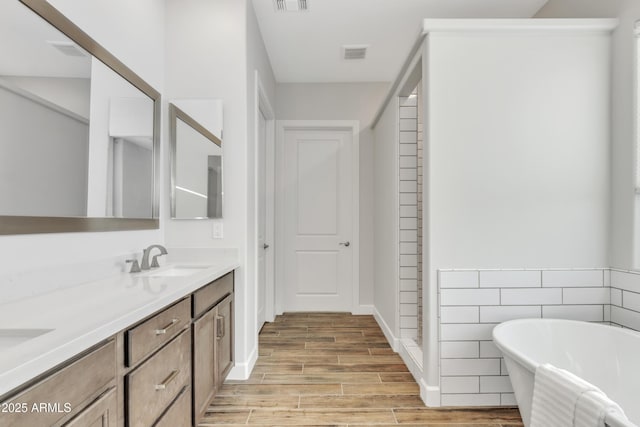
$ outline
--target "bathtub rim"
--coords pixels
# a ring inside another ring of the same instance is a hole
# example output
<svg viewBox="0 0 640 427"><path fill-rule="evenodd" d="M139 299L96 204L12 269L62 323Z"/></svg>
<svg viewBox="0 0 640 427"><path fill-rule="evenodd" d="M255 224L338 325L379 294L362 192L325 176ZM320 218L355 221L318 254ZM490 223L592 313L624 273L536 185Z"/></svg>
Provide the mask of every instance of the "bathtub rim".
<svg viewBox="0 0 640 427"><path fill-rule="evenodd" d="M506 335L508 329L518 324L525 323L563 324L586 325L595 328L610 328L610 331L615 334L626 335L635 339L639 338L638 332L610 325L577 320L559 319L524 318L505 321L497 325L492 332L492 338L494 343L498 348L502 352L521 364L530 372L535 374L536 368L545 361L536 361L519 351L513 348L506 342L509 338Z"/></svg>

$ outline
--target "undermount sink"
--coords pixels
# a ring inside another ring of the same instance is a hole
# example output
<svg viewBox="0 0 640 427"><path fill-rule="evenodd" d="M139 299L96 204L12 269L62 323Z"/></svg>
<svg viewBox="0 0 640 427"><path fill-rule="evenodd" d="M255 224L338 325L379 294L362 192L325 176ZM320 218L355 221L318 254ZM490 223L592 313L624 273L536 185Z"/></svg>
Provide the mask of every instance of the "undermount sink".
<svg viewBox="0 0 640 427"><path fill-rule="evenodd" d="M0 329L0 352L45 334L54 330L52 329Z"/></svg>
<svg viewBox="0 0 640 427"><path fill-rule="evenodd" d="M140 274L140 276L145 277L182 277L191 275L196 274L209 267L209 266L200 265L196 266L186 266L173 266L157 270L154 270Z"/></svg>

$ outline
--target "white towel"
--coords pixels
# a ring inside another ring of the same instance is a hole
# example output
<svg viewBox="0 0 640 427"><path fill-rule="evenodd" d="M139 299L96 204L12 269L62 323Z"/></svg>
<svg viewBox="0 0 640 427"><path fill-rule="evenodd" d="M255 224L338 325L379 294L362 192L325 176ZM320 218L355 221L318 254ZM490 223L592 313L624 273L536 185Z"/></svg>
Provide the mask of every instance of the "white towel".
<svg viewBox="0 0 640 427"><path fill-rule="evenodd" d="M543 364L538 366L535 373L534 388L530 427L573 427L575 407L579 397L586 391L597 390L594 386L564 370L555 367L549 364Z"/></svg>
<svg viewBox="0 0 640 427"><path fill-rule="evenodd" d="M557 368L549 364L538 365L535 375L530 427L604 427L604 418L610 412L617 412L623 415L622 409L608 398L595 386L565 370Z"/></svg>
<svg viewBox="0 0 640 427"><path fill-rule="evenodd" d="M601 391L596 391L589 391L582 394L579 398L576 404L575 413L574 427L600 427L604 426L606 415L617 413L619 419L629 422L620 406L611 400Z"/></svg>

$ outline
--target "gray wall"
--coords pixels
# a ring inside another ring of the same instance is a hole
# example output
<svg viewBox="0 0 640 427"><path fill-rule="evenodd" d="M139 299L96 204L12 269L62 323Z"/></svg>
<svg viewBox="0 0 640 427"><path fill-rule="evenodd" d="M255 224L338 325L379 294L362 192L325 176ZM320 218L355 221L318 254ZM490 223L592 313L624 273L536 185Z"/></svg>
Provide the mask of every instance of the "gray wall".
<svg viewBox="0 0 640 427"><path fill-rule="evenodd" d="M276 116L278 120L360 120L360 126L360 278L360 304L373 304L373 209L374 190L373 179L374 174L373 163L373 136L370 126L372 119L387 93L390 85L384 81L374 83L282 83L277 85Z"/></svg>
<svg viewBox="0 0 640 427"><path fill-rule="evenodd" d="M60 216L86 216L87 193L88 125L30 99L4 89L0 88L0 198L0 215Z"/></svg>
<svg viewBox="0 0 640 427"><path fill-rule="evenodd" d="M123 151L123 186L122 190L123 198L123 217L128 218L147 218L152 217L153 197L153 185L152 181L153 171L153 155L152 150L131 142L125 140Z"/></svg>

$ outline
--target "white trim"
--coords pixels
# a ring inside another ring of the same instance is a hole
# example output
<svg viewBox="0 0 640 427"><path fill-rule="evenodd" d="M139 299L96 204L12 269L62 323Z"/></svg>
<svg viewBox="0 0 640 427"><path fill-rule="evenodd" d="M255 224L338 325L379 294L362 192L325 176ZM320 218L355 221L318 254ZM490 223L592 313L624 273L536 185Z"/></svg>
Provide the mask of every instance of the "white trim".
<svg viewBox="0 0 640 427"><path fill-rule="evenodd" d="M235 362L234 366L230 371L227 378L228 380L232 380L243 381L249 379L250 375L254 368L258 358L258 349L256 345L252 351L249 357L246 361L241 363Z"/></svg>
<svg viewBox="0 0 640 427"><path fill-rule="evenodd" d="M392 98L397 95L400 82L404 77L409 69L412 60L420 49L427 33L434 32L473 32L520 31L545 31L604 32L609 33L617 28L619 19L536 19L424 19L422 27L406 59L398 73L387 95L376 113L372 122L371 128L374 129ZM637 26L635 31L640 31Z"/></svg>
<svg viewBox="0 0 640 427"><path fill-rule="evenodd" d="M284 230L284 201L283 197L284 191L284 184L282 175L284 154L284 135L286 130L293 129L311 130L316 129L349 129L352 133L352 238L352 295L351 308L352 312L357 312L360 307L360 235L359 231L360 197L359 171L360 167L360 145L359 140L360 124L359 120L277 120L276 125L276 209L276 256L276 284L284 284L284 247L281 243L285 241ZM284 306L282 289L278 290L278 286L276 285L276 313L281 314Z"/></svg>
<svg viewBox="0 0 640 427"><path fill-rule="evenodd" d="M31 101L41 106L49 109L81 123L85 125L89 125L90 121L89 119L60 105L54 103L42 98L34 93L28 91L9 81L4 78L0 78L0 88L4 89L15 94Z"/></svg>
<svg viewBox="0 0 640 427"><path fill-rule="evenodd" d="M394 352L398 353L399 343L399 339L395 337L393 332L376 308L374 306L374 311L373 315L376 321L380 327L388 342Z"/></svg>
<svg viewBox="0 0 640 427"><path fill-rule="evenodd" d="M417 383L422 379L423 375L422 370L422 360L417 360L412 352L411 354L410 347L419 347L413 339L405 338L400 340L399 346L398 353L411 373ZM422 350L420 352L422 355Z"/></svg>
<svg viewBox="0 0 640 427"><path fill-rule="evenodd" d="M420 31L404 63L392 85L387 95L375 115L371 125L371 129L374 129L377 124L384 113L387 107L393 98L396 97L401 87L400 83L405 80L408 70L412 69L412 65L417 55L421 55L421 49L425 36L422 30Z"/></svg>
<svg viewBox="0 0 640 427"><path fill-rule="evenodd" d="M420 388L420 396L423 401L427 407L441 407L441 392L439 386L429 386L424 379L420 379L418 383Z"/></svg>
<svg viewBox="0 0 640 427"><path fill-rule="evenodd" d="M352 314L357 315L373 315L374 313L374 306L372 305L368 305L362 304L352 311Z"/></svg>
<svg viewBox="0 0 640 427"><path fill-rule="evenodd" d="M600 32L609 33L617 28L619 22L618 19L526 19L425 19L423 22L423 35L435 32L497 32L495 31L521 32L542 31L546 33L550 31L583 32Z"/></svg>
<svg viewBox="0 0 640 427"><path fill-rule="evenodd" d="M254 169L255 206L258 213L259 195L259 179L258 175L260 158L258 146L260 142L259 120L261 113L266 119L266 156L267 196L274 193L273 189L270 184L274 182L275 167L272 161L275 141L275 115L274 110L264 87L258 70L255 70L254 75L255 82L254 115ZM265 288L265 321L273 321L275 317L275 258L273 249L265 254L265 264L267 280ZM272 198L266 197L266 221L265 240L272 242L271 247L273 248L275 233L275 202ZM264 249L258 247L259 235L259 215L255 214L255 239L256 243L254 256L256 261L254 284L255 295L257 296L259 282L257 261L259 257L259 251ZM255 297L255 312L258 313L258 298Z"/></svg>
<svg viewBox="0 0 640 427"><path fill-rule="evenodd" d="M422 192L423 214L422 233L423 237L422 272L422 284L423 288L422 297L423 330L422 334L423 360L423 377L427 384L436 384L439 388L440 378L440 355L438 273L433 270L431 255L432 251L429 238L432 232L431 213L431 198L432 192L431 187L433 180L430 174L433 170L432 166L430 127L431 120L430 95L430 83L429 53L431 36L427 36L423 45L422 60L422 70L423 76L422 95L423 126L427 129L423 134L423 179ZM438 391L438 406L440 400Z"/></svg>

